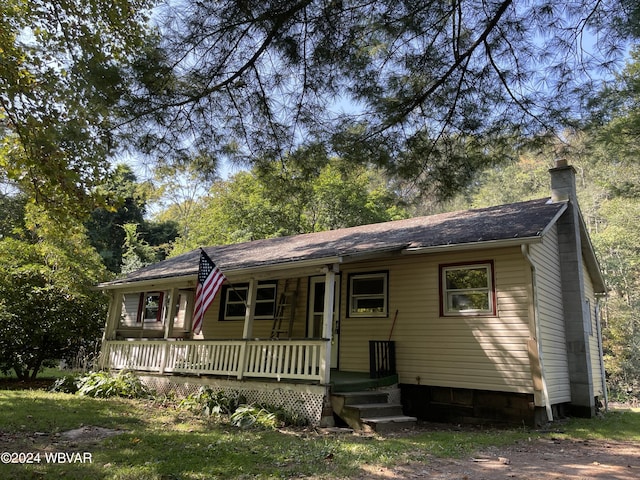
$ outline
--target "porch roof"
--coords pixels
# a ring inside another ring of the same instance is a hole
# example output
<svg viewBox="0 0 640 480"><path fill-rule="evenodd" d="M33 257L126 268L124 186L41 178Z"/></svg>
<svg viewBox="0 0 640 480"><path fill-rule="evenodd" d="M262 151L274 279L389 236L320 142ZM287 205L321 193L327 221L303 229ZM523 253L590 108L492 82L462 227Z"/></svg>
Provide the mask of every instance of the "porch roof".
<svg viewBox="0 0 640 480"><path fill-rule="evenodd" d="M552 203L547 198L486 208L446 213L308 234L273 238L222 246L203 248L223 272L239 272L259 268L280 268L312 262L320 264L325 260L329 263L355 257L383 252L426 249L432 247L450 248L467 244L475 245L505 241L525 241L540 238L566 208L565 202ZM98 285L103 288L115 287L136 282L197 275L199 260L199 249L144 267L120 279Z"/></svg>

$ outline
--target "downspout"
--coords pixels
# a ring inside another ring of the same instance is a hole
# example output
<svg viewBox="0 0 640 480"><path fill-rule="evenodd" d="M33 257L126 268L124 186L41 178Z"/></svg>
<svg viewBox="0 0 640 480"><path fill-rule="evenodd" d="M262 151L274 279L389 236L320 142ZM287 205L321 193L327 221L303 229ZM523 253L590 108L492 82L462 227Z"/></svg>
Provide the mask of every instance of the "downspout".
<svg viewBox="0 0 640 480"><path fill-rule="evenodd" d="M606 374L604 362L602 333L601 318L600 303L597 297L596 312L596 322L598 342L599 354L599 360L601 371L601 382L603 391L605 412L608 412L608 393L606 381Z"/></svg>
<svg viewBox="0 0 640 480"><path fill-rule="evenodd" d="M533 320L535 327L535 339L537 346L538 357L541 371L542 391L545 402L545 405L548 421L553 421L553 415L547 386L546 375L543 360L543 353L541 339L537 298L536 271L535 265L530 255L528 244L521 244L521 252L529 264L532 275L532 292L533 314Z"/></svg>

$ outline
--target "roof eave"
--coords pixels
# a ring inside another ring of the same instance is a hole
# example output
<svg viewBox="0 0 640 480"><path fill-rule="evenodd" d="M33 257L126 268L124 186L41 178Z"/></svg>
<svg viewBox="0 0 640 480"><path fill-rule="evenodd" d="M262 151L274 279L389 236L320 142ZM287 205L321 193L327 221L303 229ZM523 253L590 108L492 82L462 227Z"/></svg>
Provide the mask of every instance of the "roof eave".
<svg viewBox="0 0 640 480"><path fill-rule="evenodd" d="M161 287L167 286L175 284L177 280L182 281L187 285L191 280L195 285L195 281L197 278L197 273L192 274L176 275L137 280L105 282L97 285L96 288L102 290L110 290L123 289L135 286L136 288Z"/></svg>
<svg viewBox="0 0 640 480"><path fill-rule="evenodd" d="M342 256L330 256L311 259L295 260L278 263L267 263L262 265L249 267L244 267L233 269L225 269L221 266L226 277L244 276L243 277L259 275L265 272L276 272L285 270L296 269L314 268L343 262Z"/></svg>
<svg viewBox="0 0 640 480"><path fill-rule="evenodd" d="M402 254L422 254L435 252L439 252L444 250L451 251L464 251L481 249L498 248L517 246L524 244L528 244L537 243L542 241L542 235L538 236L526 237L514 237L509 239L505 239L482 241L472 242L457 244L448 244L431 246L415 247L409 247L402 250Z"/></svg>
<svg viewBox="0 0 640 480"><path fill-rule="evenodd" d="M245 268L227 269L222 269L225 276L230 278L264 276L265 273L278 272L295 269L304 269L320 267L338 263L342 263L342 256L331 256L312 259L297 260L273 264L267 264ZM174 284L178 281L186 283L192 282L194 286L197 279L197 272L187 274L159 277L137 280L108 282L98 285L97 288L104 290L110 290L123 289L132 287L138 288L160 287L168 286Z"/></svg>

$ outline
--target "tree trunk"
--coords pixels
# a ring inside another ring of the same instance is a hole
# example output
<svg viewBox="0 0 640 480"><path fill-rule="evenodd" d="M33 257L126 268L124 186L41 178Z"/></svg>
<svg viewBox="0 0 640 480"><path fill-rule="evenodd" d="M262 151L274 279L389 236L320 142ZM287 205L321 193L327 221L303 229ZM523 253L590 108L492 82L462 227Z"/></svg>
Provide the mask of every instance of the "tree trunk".
<svg viewBox="0 0 640 480"><path fill-rule="evenodd" d="M43 359L38 359L33 366L33 368L31 372L30 377L31 380L35 380L42 364Z"/></svg>
<svg viewBox="0 0 640 480"><path fill-rule="evenodd" d="M17 366L13 366L14 372L15 370L16 375L19 380L27 380L27 373L29 372L25 372L21 367Z"/></svg>

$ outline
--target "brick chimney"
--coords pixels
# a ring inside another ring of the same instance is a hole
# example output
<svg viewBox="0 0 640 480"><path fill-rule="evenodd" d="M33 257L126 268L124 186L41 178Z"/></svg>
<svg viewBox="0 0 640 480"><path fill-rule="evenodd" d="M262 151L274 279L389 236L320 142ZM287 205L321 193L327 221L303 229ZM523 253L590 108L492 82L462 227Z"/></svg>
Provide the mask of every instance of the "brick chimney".
<svg viewBox="0 0 640 480"><path fill-rule="evenodd" d="M577 201L576 190L576 179L575 181L576 172L573 166L569 165L567 160L563 158L559 158L555 160L555 167L550 169L549 172L551 176L551 201L556 202L571 201L575 203Z"/></svg>

